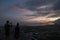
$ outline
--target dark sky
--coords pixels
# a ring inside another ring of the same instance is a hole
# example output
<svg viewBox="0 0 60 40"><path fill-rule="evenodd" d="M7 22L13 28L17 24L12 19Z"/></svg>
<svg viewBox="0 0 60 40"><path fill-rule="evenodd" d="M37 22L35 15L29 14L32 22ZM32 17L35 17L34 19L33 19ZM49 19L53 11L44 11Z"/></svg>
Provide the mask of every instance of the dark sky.
<svg viewBox="0 0 60 40"><path fill-rule="evenodd" d="M46 15L49 19L51 17L52 18L56 17L54 18L59 17L60 17L60 0L0 0L0 24L1 26L4 22L5 24L6 19L7 20L13 21L13 24L17 22L21 22L24 23L22 22L27 23L35 23L37 22L33 22L27 20L32 19L39 17L46 17Z"/></svg>

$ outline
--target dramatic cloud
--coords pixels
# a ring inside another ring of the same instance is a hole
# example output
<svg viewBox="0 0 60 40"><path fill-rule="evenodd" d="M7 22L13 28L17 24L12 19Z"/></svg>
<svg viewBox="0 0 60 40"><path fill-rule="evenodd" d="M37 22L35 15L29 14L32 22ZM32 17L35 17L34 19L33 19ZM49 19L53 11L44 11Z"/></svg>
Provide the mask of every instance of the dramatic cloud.
<svg viewBox="0 0 60 40"><path fill-rule="evenodd" d="M17 20L16 21L17 22L27 22L28 20L36 18L36 19L39 18L44 17L49 18L60 17L60 11L59 13L60 8L60 4L59 6L60 0L0 0L0 20L1 18L0 22L3 23L3 21L10 20L12 21L13 20ZM14 23L15 21L13 21ZM57 11L56 12L56 10L57 10ZM29 22L28 21L28 23L29 23ZM34 21L34 23L35 23L35 22Z"/></svg>
<svg viewBox="0 0 60 40"><path fill-rule="evenodd" d="M48 4L53 2L53 0L31 0L27 2L26 1L26 5L28 9L35 10L36 8L37 7Z"/></svg>

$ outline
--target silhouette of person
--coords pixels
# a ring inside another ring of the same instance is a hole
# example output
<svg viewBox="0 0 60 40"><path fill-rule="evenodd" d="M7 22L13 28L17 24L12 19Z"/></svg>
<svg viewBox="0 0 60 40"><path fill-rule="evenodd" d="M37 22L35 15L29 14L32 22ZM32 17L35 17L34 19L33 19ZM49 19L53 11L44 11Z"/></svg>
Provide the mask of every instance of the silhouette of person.
<svg viewBox="0 0 60 40"><path fill-rule="evenodd" d="M18 39L19 37L20 27L19 29L19 24L18 22L15 28L15 38Z"/></svg>
<svg viewBox="0 0 60 40"><path fill-rule="evenodd" d="M9 20L7 20L5 26L5 33L6 37L9 37L10 33L10 27Z"/></svg>
<svg viewBox="0 0 60 40"><path fill-rule="evenodd" d="M6 36L9 36L10 26L9 21L7 19L5 26L5 32Z"/></svg>

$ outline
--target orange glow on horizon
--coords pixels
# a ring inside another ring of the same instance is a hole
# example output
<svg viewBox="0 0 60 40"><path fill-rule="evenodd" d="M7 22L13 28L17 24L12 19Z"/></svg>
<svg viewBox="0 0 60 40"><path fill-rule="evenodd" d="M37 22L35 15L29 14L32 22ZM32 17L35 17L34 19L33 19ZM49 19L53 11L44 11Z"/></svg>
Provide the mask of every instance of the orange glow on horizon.
<svg viewBox="0 0 60 40"><path fill-rule="evenodd" d="M28 21L32 22L36 22L47 23L52 23L56 20L60 18L60 17L54 18L50 18L40 17L36 17L38 18L29 19Z"/></svg>

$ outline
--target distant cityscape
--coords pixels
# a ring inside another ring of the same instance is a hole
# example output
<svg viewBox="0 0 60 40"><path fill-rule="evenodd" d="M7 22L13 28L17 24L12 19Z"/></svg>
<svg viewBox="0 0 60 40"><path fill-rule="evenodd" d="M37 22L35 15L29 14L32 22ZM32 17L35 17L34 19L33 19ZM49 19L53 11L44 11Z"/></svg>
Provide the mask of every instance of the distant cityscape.
<svg viewBox="0 0 60 40"><path fill-rule="evenodd" d="M9 24L9 21L6 22L6 24L4 25L4 27L0 27L0 34L1 36L0 36L0 40L56 40L59 39L60 40L60 19L59 19L55 21L55 24L54 25L45 25L45 26L27 26L27 25L24 25L23 26L18 23L17 23L17 25L14 25L12 23ZM10 25L10 26L9 26ZM10 30L10 31L9 31Z"/></svg>

